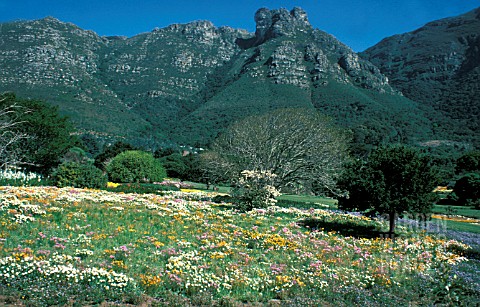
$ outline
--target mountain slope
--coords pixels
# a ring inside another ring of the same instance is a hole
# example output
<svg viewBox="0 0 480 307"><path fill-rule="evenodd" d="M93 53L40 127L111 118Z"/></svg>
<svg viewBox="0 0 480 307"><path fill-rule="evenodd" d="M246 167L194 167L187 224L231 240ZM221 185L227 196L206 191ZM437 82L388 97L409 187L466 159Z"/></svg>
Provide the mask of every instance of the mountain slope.
<svg viewBox="0 0 480 307"><path fill-rule="evenodd" d="M238 45L245 49L223 73L227 79L234 80L184 119L176 129L178 136L191 134L196 130L199 141L214 137L224 127L232 121L251 114L266 112L275 108L290 107L301 107L314 108L334 118L342 125L353 129L356 143L360 146L373 146L384 142L415 141L428 138L430 127L415 103L403 97L390 87L385 76L374 65L360 58L348 47L340 42L331 35L311 27L304 11L297 8L289 12L285 9L275 10L260 9L255 16L257 26L256 35L250 38L237 40Z"/></svg>
<svg viewBox="0 0 480 307"><path fill-rule="evenodd" d="M0 91L13 91L22 96L41 99L60 106L62 112L74 118L77 126L87 131L94 131L95 133L120 135L124 130L136 130L126 123L134 122L141 126L145 126L149 124L134 113L130 113L114 91L109 89L99 77L100 53L106 46L106 42L92 31L85 31L71 24L61 22L50 17L41 20L0 24L0 48L1 52L0 61ZM105 122L112 123L104 126Z"/></svg>
<svg viewBox="0 0 480 307"><path fill-rule="evenodd" d="M61 111L71 116L82 133L94 133L109 138L123 139L143 146L156 147L167 141L200 146L207 144L229 124L248 115L266 112L277 108L298 107L317 109L333 118L340 124L353 130L359 151L384 142L423 142L432 138L430 122L416 103L404 97L389 85L388 80L375 65L361 58L348 47L330 35L311 26L305 12L298 7L290 11L261 9L255 14L256 30L255 34L226 27L217 28L207 21L199 21L181 25L177 24L132 37L100 37L94 33L51 18L41 20L0 24L0 63L5 69L0 70L0 91L14 91L20 96L39 98L60 106Z"/></svg>
<svg viewBox="0 0 480 307"><path fill-rule="evenodd" d="M478 134L480 124L480 7L465 14L455 17L447 18L431 22L415 31L386 38L360 55L374 64L390 79L392 85L399 90L407 97L435 110L439 111L440 117L429 116L440 126L437 130L443 129L454 139L474 144L480 146L480 138Z"/></svg>

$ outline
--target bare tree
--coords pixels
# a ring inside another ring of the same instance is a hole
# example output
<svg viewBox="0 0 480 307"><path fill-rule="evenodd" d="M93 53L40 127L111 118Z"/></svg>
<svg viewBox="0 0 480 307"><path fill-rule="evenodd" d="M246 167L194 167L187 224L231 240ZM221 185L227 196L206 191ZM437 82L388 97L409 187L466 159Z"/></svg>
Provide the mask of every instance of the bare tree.
<svg viewBox="0 0 480 307"><path fill-rule="evenodd" d="M0 168L4 169L9 167L16 166L22 163L22 154L18 145L16 146L20 141L28 138L28 135L20 131L15 128L23 122L18 120L17 113L21 107L14 104L0 110Z"/></svg>
<svg viewBox="0 0 480 307"><path fill-rule="evenodd" d="M316 190L321 189L335 192L335 178L339 175L342 165L348 155L348 134L336 127L331 120L321 115L312 109L282 109L264 115L249 117L234 124L222 135L213 144L210 164L232 178L238 177L242 170L269 171L275 174L278 179L276 184L278 188L293 190L300 188L306 190Z"/></svg>

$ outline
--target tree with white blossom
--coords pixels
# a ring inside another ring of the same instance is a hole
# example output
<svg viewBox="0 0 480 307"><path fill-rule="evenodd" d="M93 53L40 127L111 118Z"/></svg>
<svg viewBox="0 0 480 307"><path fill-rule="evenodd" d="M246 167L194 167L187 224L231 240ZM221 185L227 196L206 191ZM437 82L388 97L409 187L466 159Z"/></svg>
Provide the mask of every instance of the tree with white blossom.
<svg viewBox="0 0 480 307"><path fill-rule="evenodd" d="M255 208L265 208L273 205L277 202L276 197L280 196L280 191L277 190L274 183L277 176L269 171L261 171L243 170L241 173L237 183L233 190L234 201L236 208L242 211L249 211Z"/></svg>

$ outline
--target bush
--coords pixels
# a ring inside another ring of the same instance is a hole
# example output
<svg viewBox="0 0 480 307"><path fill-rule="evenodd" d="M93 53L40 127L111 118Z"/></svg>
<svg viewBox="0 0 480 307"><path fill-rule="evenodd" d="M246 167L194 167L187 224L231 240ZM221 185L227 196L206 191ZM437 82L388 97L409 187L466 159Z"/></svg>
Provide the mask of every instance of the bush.
<svg viewBox="0 0 480 307"><path fill-rule="evenodd" d="M53 180L55 185L59 187L64 187L68 186L80 188L104 188L107 183L107 178L100 169L91 164L85 164L74 162L64 162L57 168L53 175Z"/></svg>
<svg viewBox="0 0 480 307"><path fill-rule="evenodd" d="M249 211L255 208L265 208L276 203L275 197L279 196L280 194L273 185L276 175L268 171L261 171L263 172L246 170L241 172L241 177L239 178L237 186L233 190L234 203L236 208L241 211Z"/></svg>
<svg viewBox="0 0 480 307"><path fill-rule="evenodd" d="M127 193L146 194L156 194L163 195L165 191L180 191L180 189L176 187L172 186L167 186L156 184L134 183L128 183L126 184L121 184L114 188L106 188L107 191Z"/></svg>
<svg viewBox="0 0 480 307"><path fill-rule="evenodd" d="M131 183L145 182L149 183L156 182L161 182L166 176L166 172L162 164L149 153L141 151L125 151L116 156L107 166L107 172L110 180L114 182Z"/></svg>
<svg viewBox="0 0 480 307"><path fill-rule="evenodd" d="M478 203L478 199L480 198L480 173L468 173L459 179L456 183L453 190L458 197L459 204L464 205L469 205L473 204Z"/></svg>
<svg viewBox="0 0 480 307"><path fill-rule="evenodd" d="M133 145L126 143L120 142L116 142L116 143L110 146L106 146L103 150L103 152L98 155L95 159L94 165L100 169L105 171L107 166L112 159L121 153L124 152L132 150L138 150Z"/></svg>

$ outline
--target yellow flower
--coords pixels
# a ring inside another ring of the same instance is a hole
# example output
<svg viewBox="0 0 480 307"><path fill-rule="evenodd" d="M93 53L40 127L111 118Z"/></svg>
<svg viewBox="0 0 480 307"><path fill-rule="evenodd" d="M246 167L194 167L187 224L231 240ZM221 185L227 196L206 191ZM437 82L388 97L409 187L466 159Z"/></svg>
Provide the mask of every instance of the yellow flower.
<svg viewBox="0 0 480 307"><path fill-rule="evenodd" d="M153 241L154 246L157 248L164 246L164 243L163 243L159 241L155 241L154 243Z"/></svg>
<svg viewBox="0 0 480 307"><path fill-rule="evenodd" d="M161 277L152 275L146 275L142 274L140 275L141 281L141 283L145 286L149 287L158 285L158 284L162 283L162 281Z"/></svg>
<svg viewBox="0 0 480 307"><path fill-rule="evenodd" d="M202 192L201 190L195 189L180 189L181 192L188 193L195 193Z"/></svg>
<svg viewBox="0 0 480 307"><path fill-rule="evenodd" d="M107 185L108 188L115 188L119 186L120 184L118 183L108 182Z"/></svg>

